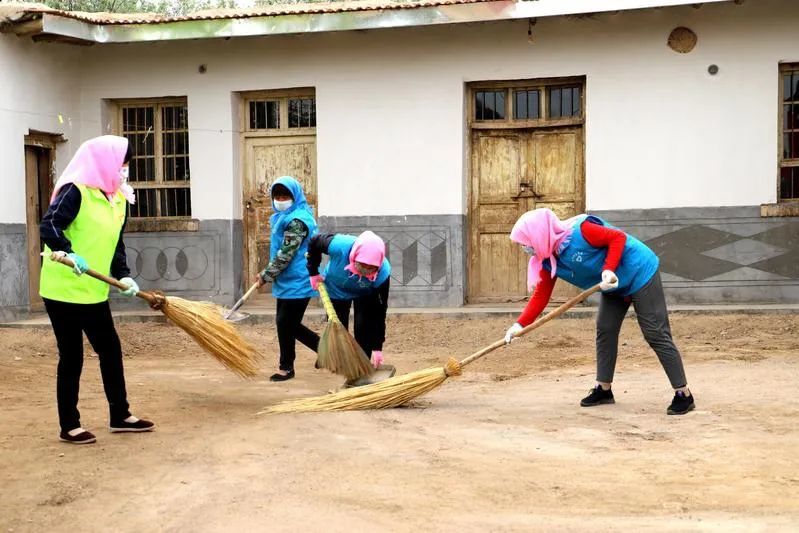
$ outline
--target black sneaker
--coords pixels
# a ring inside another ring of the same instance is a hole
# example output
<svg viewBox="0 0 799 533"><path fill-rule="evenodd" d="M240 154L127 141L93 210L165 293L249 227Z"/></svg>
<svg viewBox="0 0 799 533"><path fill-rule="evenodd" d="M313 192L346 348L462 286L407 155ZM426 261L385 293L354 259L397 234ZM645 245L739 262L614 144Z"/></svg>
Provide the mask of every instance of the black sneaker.
<svg viewBox="0 0 799 533"><path fill-rule="evenodd" d="M275 382L281 382L289 380L295 378L295 373L293 369L284 375L279 373L274 374L270 377L270 381Z"/></svg>
<svg viewBox="0 0 799 533"><path fill-rule="evenodd" d="M694 396L691 394L687 396L681 391L677 391L675 394L671 404L667 409L667 415L683 415L695 409Z"/></svg>
<svg viewBox="0 0 799 533"><path fill-rule="evenodd" d="M614 396L611 389L603 390L600 385L596 385L596 387L591 389L589 395L582 399L580 403L581 407L589 407L604 404L614 404L615 402Z"/></svg>
<svg viewBox="0 0 799 533"><path fill-rule="evenodd" d="M65 431L61 431L59 438L60 441L72 444L88 444L96 442L96 436L86 430L74 436L69 435L69 433Z"/></svg>
<svg viewBox="0 0 799 533"><path fill-rule="evenodd" d="M133 422L117 421L110 424L109 430L111 433L130 432L146 432L153 431L155 424L150 421L142 419L137 420L139 421Z"/></svg>

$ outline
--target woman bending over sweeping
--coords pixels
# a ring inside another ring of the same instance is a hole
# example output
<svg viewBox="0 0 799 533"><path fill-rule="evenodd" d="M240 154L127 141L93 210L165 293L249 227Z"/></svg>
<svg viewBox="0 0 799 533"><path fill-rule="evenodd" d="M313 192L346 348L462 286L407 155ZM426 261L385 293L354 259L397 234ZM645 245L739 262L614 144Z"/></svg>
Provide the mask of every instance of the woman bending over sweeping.
<svg viewBox="0 0 799 533"><path fill-rule="evenodd" d="M507 330L505 340L508 344L522 328L534 322L549 302L557 277L585 290L599 283L602 290L597 318L596 352L597 362L597 384L580 403L584 407L615 403L611 388L617 357L619 332L631 302L634 307L639 325L646 340L657 355L675 391L671 405L667 409L667 414L682 415L694 409L694 399L688 387L680 354L673 341L659 270L659 259L645 244L628 234L613 227L598 217L583 214L562 222L549 209L537 209L523 214L511 230L510 239L523 246L525 252L531 255L528 271L528 290L535 286L534 294L514 325Z"/></svg>
<svg viewBox="0 0 799 533"><path fill-rule="evenodd" d="M311 276L311 286L315 291L320 281L324 281L339 320L348 329L350 309L354 301L354 333L355 339L370 359L376 369L384 362L382 348L385 338L385 325L388 303L391 267L385 256L385 244L377 235L367 230L357 237L341 234L319 234L312 238L309 248L307 268ZM327 254L330 258L322 274L318 273L323 254Z"/></svg>
<svg viewBox="0 0 799 533"><path fill-rule="evenodd" d="M279 370L270 377L270 381L279 382L289 380L295 376L294 365L296 354L296 339L316 353L318 349L319 336L301 323L311 297L315 296L315 292L308 284L308 273L305 258L310 238L316 233L317 225L300 183L292 177L285 176L277 179L271 187L272 204L275 212L270 219L271 229L270 262L255 280L261 285L272 281L272 292L277 301L276 308L276 324L280 349Z"/></svg>
<svg viewBox="0 0 799 533"><path fill-rule="evenodd" d="M43 260L39 289L57 341L59 356L57 372L57 399L61 441L76 444L88 444L96 441L95 435L82 428L78 408L79 385L83 362L83 332L98 355L103 384L110 411L110 432L145 432L154 429L154 423L131 416L127 399L120 341L116 332L108 301L109 285L82 274L91 268L105 275L110 274L131 288L119 292L128 297L135 296L139 288L130 276L122 234L126 221L127 202L134 203L133 189L126 183L132 151L127 139L115 136L103 136L89 140L81 145L56 184L50 205L40 225L40 233L45 245L45 252L69 256L75 265L72 271L55 261Z"/></svg>

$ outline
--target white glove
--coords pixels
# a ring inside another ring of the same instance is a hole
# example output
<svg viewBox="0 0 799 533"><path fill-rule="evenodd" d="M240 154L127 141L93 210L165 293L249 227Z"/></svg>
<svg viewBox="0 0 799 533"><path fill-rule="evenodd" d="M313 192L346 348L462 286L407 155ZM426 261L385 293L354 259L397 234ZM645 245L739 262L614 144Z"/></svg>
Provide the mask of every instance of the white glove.
<svg viewBox="0 0 799 533"><path fill-rule="evenodd" d="M136 282L132 278L128 277L121 278L119 281L129 287L127 290L118 289L121 294L125 296L131 297L136 296L140 289Z"/></svg>
<svg viewBox="0 0 799 533"><path fill-rule="evenodd" d="M510 344L515 337L517 333L521 331L524 328L518 323L514 323L507 331L505 335L505 340L504 338L506 344Z"/></svg>
<svg viewBox="0 0 799 533"><path fill-rule="evenodd" d="M614 272L610 270L604 270L601 275L602 280L600 284L600 289L603 291L609 291L614 290L618 288L619 282L618 278Z"/></svg>

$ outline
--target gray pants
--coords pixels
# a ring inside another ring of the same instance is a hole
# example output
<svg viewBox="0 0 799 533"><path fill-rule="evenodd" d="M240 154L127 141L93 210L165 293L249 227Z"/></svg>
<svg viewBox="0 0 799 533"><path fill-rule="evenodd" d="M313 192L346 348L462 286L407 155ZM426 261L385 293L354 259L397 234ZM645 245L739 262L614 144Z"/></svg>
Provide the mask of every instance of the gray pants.
<svg viewBox="0 0 799 533"><path fill-rule="evenodd" d="M686 386L687 382L680 353L673 342L661 279L658 271L646 286L628 298L602 293L597 318L596 352L597 356L597 381L611 383L613 380L617 357L619 332L631 302L634 307L639 325L646 340L657 355L674 389Z"/></svg>

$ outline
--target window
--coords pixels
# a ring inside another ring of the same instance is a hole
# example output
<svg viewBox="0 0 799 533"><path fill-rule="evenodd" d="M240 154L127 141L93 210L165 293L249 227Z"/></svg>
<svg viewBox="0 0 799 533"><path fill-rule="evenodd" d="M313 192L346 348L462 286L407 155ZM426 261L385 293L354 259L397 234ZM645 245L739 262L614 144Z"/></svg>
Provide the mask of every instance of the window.
<svg viewBox="0 0 799 533"><path fill-rule="evenodd" d="M558 78L550 80L532 81L518 81L477 83L472 91L473 95L471 117L473 127L481 128L504 127L531 127L581 124L583 120L583 80Z"/></svg>
<svg viewBox="0 0 799 533"><path fill-rule="evenodd" d="M576 87L549 88L549 117L554 118L581 116L581 87Z"/></svg>
<svg viewBox="0 0 799 533"><path fill-rule="evenodd" d="M779 178L779 201L799 201L799 63L781 66L781 117L780 121L782 134L781 141Z"/></svg>
<svg viewBox="0 0 799 533"><path fill-rule="evenodd" d="M516 90L514 93L514 119L536 119L540 118L539 110L540 108L540 94L538 90Z"/></svg>
<svg viewBox="0 0 799 533"><path fill-rule="evenodd" d="M500 120L505 118L505 91L476 91L475 96L475 116L476 120Z"/></svg>
<svg viewBox="0 0 799 533"><path fill-rule="evenodd" d="M270 91L263 93L253 93L245 96L246 124L248 132L256 132L268 135L286 135L290 129L292 133L304 134L303 130L309 130L316 127L316 103L313 88L309 89L296 89L280 91Z"/></svg>
<svg viewBox="0 0 799 533"><path fill-rule="evenodd" d="M184 98L158 101L147 100L118 103L120 134L128 139L132 147L133 157L130 163L130 183L136 191L136 204L129 206L130 218L187 218L191 216L188 118L187 104Z"/></svg>

